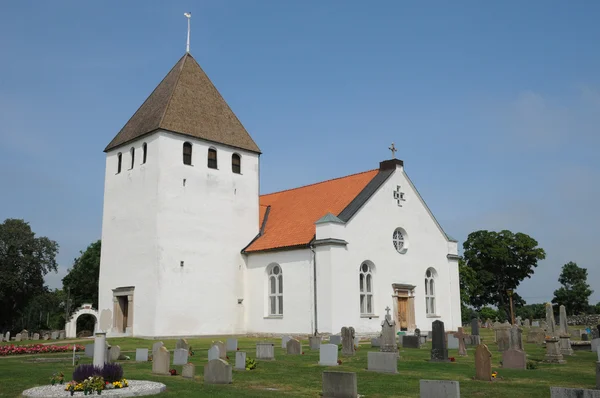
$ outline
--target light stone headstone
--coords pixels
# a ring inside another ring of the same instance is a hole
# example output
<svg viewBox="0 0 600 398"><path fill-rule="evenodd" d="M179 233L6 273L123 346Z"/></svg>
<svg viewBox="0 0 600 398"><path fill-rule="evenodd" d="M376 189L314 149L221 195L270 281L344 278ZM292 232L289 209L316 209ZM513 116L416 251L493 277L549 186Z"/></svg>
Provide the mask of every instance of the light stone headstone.
<svg viewBox="0 0 600 398"><path fill-rule="evenodd" d="M533 321L531 325L533 327L540 327L540 322L538 321Z"/></svg>
<svg viewBox="0 0 600 398"><path fill-rule="evenodd" d="M43 335L43 340L47 341L48 340L50 339L50 335L46 333L46 334Z"/></svg>
<svg viewBox="0 0 600 398"><path fill-rule="evenodd" d="M237 338L228 338L226 341L226 348L227 352L233 352L237 351L238 346L238 342Z"/></svg>
<svg viewBox="0 0 600 398"><path fill-rule="evenodd" d="M15 342L20 342L22 339L22 337L21 333L17 333L15 337Z"/></svg>
<svg viewBox="0 0 600 398"><path fill-rule="evenodd" d="M152 348L152 355L154 356L159 349L164 346L163 342L161 341L160 341L158 342L153 343Z"/></svg>
<svg viewBox="0 0 600 398"><path fill-rule="evenodd" d="M522 329L517 325L513 325L510 330L509 333L509 349L514 349L523 351L524 349L522 337Z"/></svg>
<svg viewBox="0 0 600 398"><path fill-rule="evenodd" d="M547 334L552 337L557 337L559 333L558 332L556 325L553 311L553 307L551 303L547 303L545 304L546 312Z"/></svg>
<svg viewBox="0 0 600 398"><path fill-rule="evenodd" d="M111 347L109 351L109 360L110 362L114 362L118 360L121 353L120 346L116 345Z"/></svg>
<svg viewBox="0 0 600 398"><path fill-rule="evenodd" d="M420 398L460 398L460 387L458 381L438 380L420 380Z"/></svg>
<svg viewBox="0 0 600 398"><path fill-rule="evenodd" d="M10 342L10 339L11 335L9 331L7 331L5 335L5 341Z"/></svg>
<svg viewBox="0 0 600 398"><path fill-rule="evenodd" d="M597 351L597 350L600 346L600 338L596 338L592 340L591 341L591 351L593 352Z"/></svg>
<svg viewBox="0 0 600 398"><path fill-rule="evenodd" d="M368 366L367 370L376 372L385 373L398 373L397 368L398 357L397 353L387 352L380 352L368 351Z"/></svg>
<svg viewBox="0 0 600 398"><path fill-rule="evenodd" d="M57 331L53 331L51 334L51 339L54 340L58 339L59 333Z"/></svg>
<svg viewBox="0 0 600 398"><path fill-rule="evenodd" d="M85 346L85 350L84 354L86 357L93 358L94 354L94 343L90 343L92 344L88 344Z"/></svg>
<svg viewBox="0 0 600 398"><path fill-rule="evenodd" d="M288 355L301 355L302 353L302 346L300 341L295 339L291 339L287 341L286 351Z"/></svg>
<svg viewBox="0 0 600 398"><path fill-rule="evenodd" d="M503 368L510 369L522 369L522 370L526 369L526 356L525 352L519 349L511 348L503 352L502 357L502 364Z"/></svg>
<svg viewBox="0 0 600 398"><path fill-rule="evenodd" d="M173 365L185 365L188 361L188 356L189 352L188 349L182 348L177 348L174 350L173 359Z"/></svg>
<svg viewBox="0 0 600 398"><path fill-rule="evenodd" d="M523 325L523 327L528 328L532 327L531 326L530 320L529 319L525 319Z"/></svg>
<svg viewBox="0 0 600 398"><path fill-rule="evenodd" d="M273 360L275 359L274 350L274 344L269 342L261 342L256 344L256 357L257 359L266 360Z"/></svg>
<svg viewBox="0 0 600 398"><path fill-rule="evenodd" d="M546 335L544 330L538 327L532 327L529 332L527 336L527 343L542 344L545 340Z"/></svg>
<svg viewBox="0 0 600 398"><path fill-rule="evenodd" d="M559 306L559 331L560 335L569 335L567 319L566 309L564 305Z"/></svg>
<svg viewBox="0 0 600 398"><path fill-rule="evenodd" d="M329 398L354 398L358 397L357 388L357 380L356 373L350 372L324 371L322 377L323 390L321 396Z"/></svg>
<svg viewBox="0 0 600 398"><path fill-rule="evenodd" d="M152 374L167 375L171 373L169 373L170 359L170 354L168 350L162 345L153 355L152 366Z"/></svg>
<svg viewBox="0 0 600 398"><path fill-rule="evenodd" d="M338 335L331 335L330 338L329 343L332 344L338 345L342 344L342 336Z"/></svg>
<svg viewBox="0 0 600 398"><path fill-rule="evenodd" d="M221 359L226 360L227 356L227 352L225 344L221 341L218 341L214 342L213 340L213 345L216 345L219 349L220 360Z"/></svg>
<svg viewBox="0 0 600 398"><path fill-rule="evenodd" d="M465 341L467 337L471 337L467 335L464 332L462 327L458 327L458 332L454 333L454 338L455 336L458 340L459 344L458 351L458 355L463 356L467 356L466 341Z"/></svg>
<svg viewBox="0 0 600 398"><path fill-rule="evenodd" d="M560 348L559 339L556 337L551 337L548 339L546 339L546 354L543 362L550 363L562 364L566 363L563 358L563 356Z"/></svg>
<svg viewBox="0 0 600 398"><path fill-rule="evenodd" d="M195 365L191 363L187 363L183 365L182 372L182 377L185 378L190 379L194 379L195 375Z"/></svg>
<svg viewBox="0 0 600 398"><path fill-rule="evenodd" d="M356 350L359 346L360 342L360 337L356 336L354 339L354 346Z"/></svg>
<svg viewBox="0 0 600 398"><path fill-rule="evenodd" d="M475 355L475 363L476 373L475 380L490 381L492 380L491 371L492 373L491 364L491 354L486 344L481 344L476 348Z"/></svg>
<svg viewBox="0 0 600 398"><path fill-rule="evenodd" d="M293 337L289 336L283 336L281 342L281 348L286 349L287 346L287 342Z"/></svg>
<svg viewBox="0 0 600 398"><path fill-rule="evenodd" d="M64 331L60 331L59 334L58 339L61 340L65 339L66 334L65 333Z"/></svg>
<svg viewBox="0 0 600 398"><path fill-rule="evenodd" d="M391 308L387 307L385 308L387 313L384 320L381 325L382 329L381 334L381 343L380 352L390 352L397 353L398 351L396 336L396 324L389 313Z"/></svg>
<svg viewBox="0 0 600 398"><path fill-rule="evenodd" d="M176 343L176 349L185 349L189 351L189 345L186 339L180 338L182 339L178 339Z"/></svg>
<svg viewBox="0 0 600 398"><path fill-rule="evenodd" d="M35 341L39 340L40 338L40 337L39 333L34 333L33 336L32 340L33 339Z"/></svg>
<svg viewBox="0 0 600 398"><path fill-rule="evenodd" d="M217 345L213 345L208 351L208 361L210 361L214 359L220 358L220 351L218 346Z"/></svg>
<svg viewBox="0 0 600 398"><path fill-rule="evenodd" d="M94 335L94 358L92 362L95 367L103 368L106 361L108 357L106 350L106 333L99 332Z"/></svg>
<svg viewBox="0 0 600 398"><path fill-rule="evenodd" d="M459 340L452 334L450 334L446 337L448 337L448 344L447 348L450 349L458 349L459 347Z"/></svg>
<svg viewBox="0 0 600 398"><path fill-rule="evenodd" d="M309 344L310 350L319 350L321 343L321 336L309 336Z"/></svg>
<svg viewBox="0 0 600 398"><path fill-rule="evenodd" d="M320 354L319 365L324 366L337 366L338 356L338 346L334 344L322 344L320 348Z"/></svg>
<svg viewBox="0 0 600 398"><path fill-rule="evenodd" d="M232 383L232 366L222 359L218 358L210 361L204 366L204 384L228 384Z"/></svg>
<svg viewBox="0 0 600 398"><path fill-rule="evenodd" d="M600 398L600 390L596 390L576 388L552 387L550 387L551 398Z"/></svg>
<svg viewBox="0 0 600 398"><path fill-rule="evenodd" d="M241 351L237 351L236 353L235 362L235 369L238 370L245 370L246 368L246 352Z"/></svg>
<svg viewBox="0 0 600 398"><path fill-rule="evenodd" d="M355 331L353 327L342 327L341 331L342 345L342 355L346 356L350 356L355 355ZM321 348L324 346L322 344Z"/></svg>
<svg viewBox="0 0 600 398"><path fill-rule="evenodd" d="M510 348L510 333L511 325L507 321L502 324L496 327L496 342L498 346L498 351L504 351Z"/></svg>
<svg viewBox="0 0 600 398"><path fill-rule="evenodd" d="M371 339L371 347L374 348L380 348L381 344L381 340L380 337L376 337Z"/></svg>
<svg viewBox="0 0 600 398"><path fill-rule="evenodd" d="M136 350L136 354L135 361L138 362L146 362L148 361L148 357L149 351L147 348L137 348Z"/></svg>

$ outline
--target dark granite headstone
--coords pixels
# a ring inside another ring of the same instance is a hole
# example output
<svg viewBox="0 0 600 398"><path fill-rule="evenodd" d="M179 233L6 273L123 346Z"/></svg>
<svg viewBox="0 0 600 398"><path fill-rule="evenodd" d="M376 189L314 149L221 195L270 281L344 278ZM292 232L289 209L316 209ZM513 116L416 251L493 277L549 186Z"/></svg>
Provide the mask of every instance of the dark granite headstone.
<svg viewBox="0 0 600 398"><path fill-rule="evenodd" d="M479 336L479 322L477 318L473 318L471 321L471 326L472 332L471 330L471 335Z"/></svg>
<svg viewBox="0 0 600 398"><path fill-rule="evenodd" d="M420 336L403 336L402 341L402 347L405 348L420 348Z"/></svg>
<svg viewBox="0 0 600 398"><path fill-rule="evenodd" d="M444 362L448 361L448 351L446 347L445 335L444 324L442 321L437 320L432 323L432 340L431 361L438 362Z"/></svg>
<svg viewBox="0 0 600 398"><path fill-rule="evenodd" d="M581 340L584 341L588 341L588 334L586 333L582 333L581 336Z"/></svg>

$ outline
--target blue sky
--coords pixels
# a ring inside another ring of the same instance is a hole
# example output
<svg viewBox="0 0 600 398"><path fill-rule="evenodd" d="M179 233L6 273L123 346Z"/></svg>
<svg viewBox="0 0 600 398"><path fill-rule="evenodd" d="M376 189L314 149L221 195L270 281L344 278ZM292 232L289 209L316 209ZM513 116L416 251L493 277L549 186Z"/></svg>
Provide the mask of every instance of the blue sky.
<svg viewBox="0 0 600 398"><path fill-rule="evenodd" d="M414 2L394 1L210 1L4 2L0 20L0 218L24 218L36 232L60 243L60 272L46 279L55 288L80 250L100 237L103 193L104 148L185 50L186 23L183 11L192 11L192 52L261 148L261 191L265 193L375 168L391 155L387 148L394 141L406 170L447 232L462 241L475 229L507 229L531 234L548 253L533 277L522 284L518 291L530 304L551 299L561 266L572 260L589 270L593 303L600 301L600 270L595 239L600 219L597 203L600 192L600 129L600 55L598 51L600 3L595 1Z"/></svg>

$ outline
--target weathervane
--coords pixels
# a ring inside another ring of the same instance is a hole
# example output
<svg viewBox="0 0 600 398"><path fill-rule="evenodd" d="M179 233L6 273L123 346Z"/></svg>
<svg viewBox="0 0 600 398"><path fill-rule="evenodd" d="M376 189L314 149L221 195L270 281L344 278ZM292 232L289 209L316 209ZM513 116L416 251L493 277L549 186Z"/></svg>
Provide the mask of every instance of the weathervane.
<svg viewBox="0 0 600 398"><path fill-rule="evenodd" d="M184 13L184 15L187 19L188 24L187 31L187 39L186 52L189 53L190 51L190 28L191 12L188 12Z"/></svg>
<svg viewBox="0 0 600 398"><path fill-rule="evenodd" d="M395 159L395 154L397 151L397 150L393 142L392 142L391 146L388 148L392 153L393 158Z"/></svg>

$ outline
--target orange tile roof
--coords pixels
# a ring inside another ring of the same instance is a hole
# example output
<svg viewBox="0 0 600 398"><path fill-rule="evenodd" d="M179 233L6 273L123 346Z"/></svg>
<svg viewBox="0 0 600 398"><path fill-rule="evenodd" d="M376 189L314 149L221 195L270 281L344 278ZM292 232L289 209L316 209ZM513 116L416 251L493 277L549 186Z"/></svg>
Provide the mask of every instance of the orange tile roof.
<svg viewBox="0 0 600 398"><path fill-rule="evenodd" d="M245 249L246 252L262 251L303 245L307 245L313 238L315 234L315 222L330 212L337 216L365 187L378 173L377 169L284 191L260 196L260 225L261 227L266 214L267 216L264 232ZM270 208L267 215L267 206Z"/></svg>

